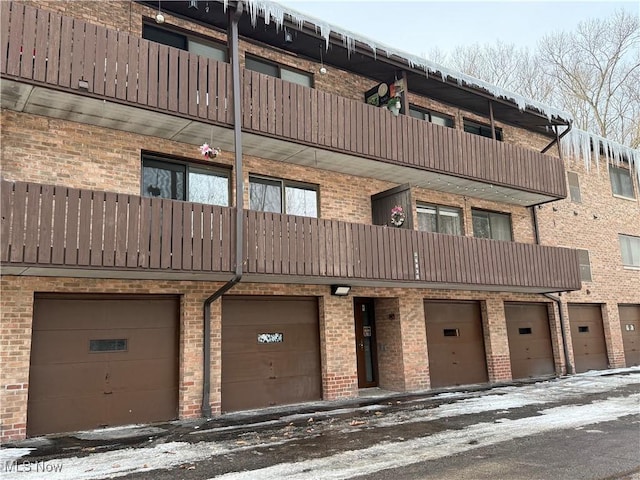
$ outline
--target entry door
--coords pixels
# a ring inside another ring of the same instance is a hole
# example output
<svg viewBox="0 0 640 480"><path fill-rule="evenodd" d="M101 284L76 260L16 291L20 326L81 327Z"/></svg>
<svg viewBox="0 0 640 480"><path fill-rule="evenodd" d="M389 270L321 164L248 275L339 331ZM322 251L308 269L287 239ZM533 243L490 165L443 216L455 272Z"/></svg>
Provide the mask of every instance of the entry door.
<svg viewBox="0 0 640 480"><path fill-rule="evenodd" d="M364 388L377 386L377 358L375 334L374 311L374 303L372 299L361 299L355 298L354 303L355 332L357 359L358 381L358 388Z"/></svg>

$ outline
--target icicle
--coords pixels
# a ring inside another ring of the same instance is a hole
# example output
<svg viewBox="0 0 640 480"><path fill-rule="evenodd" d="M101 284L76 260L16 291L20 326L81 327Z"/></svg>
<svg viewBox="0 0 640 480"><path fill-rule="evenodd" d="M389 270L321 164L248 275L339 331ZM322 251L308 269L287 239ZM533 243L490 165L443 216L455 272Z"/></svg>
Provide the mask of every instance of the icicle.
<svg viewBox="0 0 640 480"><path fill-rule="evenodd" d="M497 99L504 99L514 103L521 112L530 108L547 117L550 121L554 118L570 121L574 119L570 113L522 96L468 75L450 69L422 57L410 54L339 27L333 26L324 21L269 0L244 0L247 5L252 24L255 28L258 14L262 16L267 25L273 20L277 28L283 28L285 16L300 29L306 23L311 24L324 40L328 50L331 32L340 37L350 56L358 42L369 47L375 61L379 52L384 52L387 57L397 56L405 60L410 67L422 70L428 75L438 76L445 82L450 79L459 85L480 89ZM567 155L583 159L587 171L593 163L599 168L600 157L598 146L593 151L590 145L602 145L606 160L619 163L623 157L629 161L630 166L636 173L640 182L640 152L591 134L574 129L562 140L562 148L567 149ZM222 0L226 7L228 0Z"/></svg>
<svg viewBox="0 0 640 480"><path fill-rule="evenodd" d="M598 170L600 167L600 151L607 163L612 163L619 166L622 161L628 162L630 171L635 174L640 185L640 150L631 148L597 135L578 129L572 129L566 136L561 139L561 147L563 154L568 158L582 159L586 170L589 171L594 162Z"/></svg>

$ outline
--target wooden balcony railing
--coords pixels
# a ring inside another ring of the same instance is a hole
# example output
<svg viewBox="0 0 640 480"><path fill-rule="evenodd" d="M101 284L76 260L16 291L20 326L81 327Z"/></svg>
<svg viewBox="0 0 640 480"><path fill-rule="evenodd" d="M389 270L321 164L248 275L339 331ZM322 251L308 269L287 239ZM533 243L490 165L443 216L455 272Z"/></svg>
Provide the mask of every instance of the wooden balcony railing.
<svg viewBox="0 0 640 480"><path fill-rule="evenodd" d="M289 276L306 277L311 282L323 278L351 281L381 281L418 287L433 284L450 285L456 288L476 286L522 290L553 291L581 288L576 250L428 233L386 227L252 211L245 211L243 269L247 274L264 275L264 282L271 276ZM234 270L235 209L162 199L28 183L2 181L0 193L2 219L0 243L0 261L3 266L28 266L82 269L104 269L134 272L230 273Z"/></svg>
<svg viewBox="0 0 640 480"><path fill-rule="evenodd" d="M225 126L233 125L231 75L229 65L79 20L12 2L1 2L0 68L2 77L129 105ZM447 174L560 198L567 197L563 165L559 159L527 149L440 126L402 115L395 117L385 110L335 95L304 87L251 71L243 71L242 90L243 115L241 122L245 131L390 163Z"/></svg>

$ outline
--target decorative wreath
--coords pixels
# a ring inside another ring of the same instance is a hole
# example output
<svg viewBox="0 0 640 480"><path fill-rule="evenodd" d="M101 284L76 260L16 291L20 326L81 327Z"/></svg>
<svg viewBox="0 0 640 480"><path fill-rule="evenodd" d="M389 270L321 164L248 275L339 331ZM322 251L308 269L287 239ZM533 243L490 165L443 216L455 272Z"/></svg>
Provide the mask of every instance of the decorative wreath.
<svg viewBox="0 0 640 480"><path fill-rule="evenodd" d="M402 207L398 205L395 205L391 210L391 222L395 227L399 227L402 226L405 221L406 217Z"/></svg>

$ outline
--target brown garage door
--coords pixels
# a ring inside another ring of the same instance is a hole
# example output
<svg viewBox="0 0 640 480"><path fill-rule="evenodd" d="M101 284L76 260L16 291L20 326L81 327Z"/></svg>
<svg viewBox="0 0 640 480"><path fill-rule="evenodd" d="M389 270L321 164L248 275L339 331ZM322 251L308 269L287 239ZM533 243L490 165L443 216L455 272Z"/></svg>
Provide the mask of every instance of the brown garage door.
<svg viewBox="0 0 640 480"><path fill-rule="evenodd" d="M223 298L222 315L222 411L227 412L321 399L321 370L320 365L318 308L316 299L307 297L236 297L228 296Z"/></svg>
<svg viewBox="0 0 640 480"><path fill-rule="evenodd" d="M608 361L602 321L601 309L601 305L591 305L569 304L568 307L576 374L590 370L601 370L608 368Z"/></svg>
<svg viewBox="0 0 640 480"><path fill-rule="evenodd" d="M176 297L133 297L37 296L35 300L29 387L27 430L29 436L109 426L170 420L177 418L178 366L177 341L178 301Z"/></svg>
<svg viewBox="0 0 640 480"><path fill-rule="evenodd" d="M432 388L438 387L488 382L485 354L480 306L478 302L452 302L424 301L430 376Z"/></svg>
<svg viewBox="0 0 640 480"><path fill-rule="evenodd" d="M626 364L627 367L636 365L640 365L640 305L619 305L619 314L622 331L623 342Z"/></svg>
<svg viewBox="0 0 640 480"><path fill-rule="evenodd" d="M546 304L523 303L505 303L505 312L509 345L512 374L513 379L536 377L555 374L553 353L548 316L548 310Z"/></svg>

